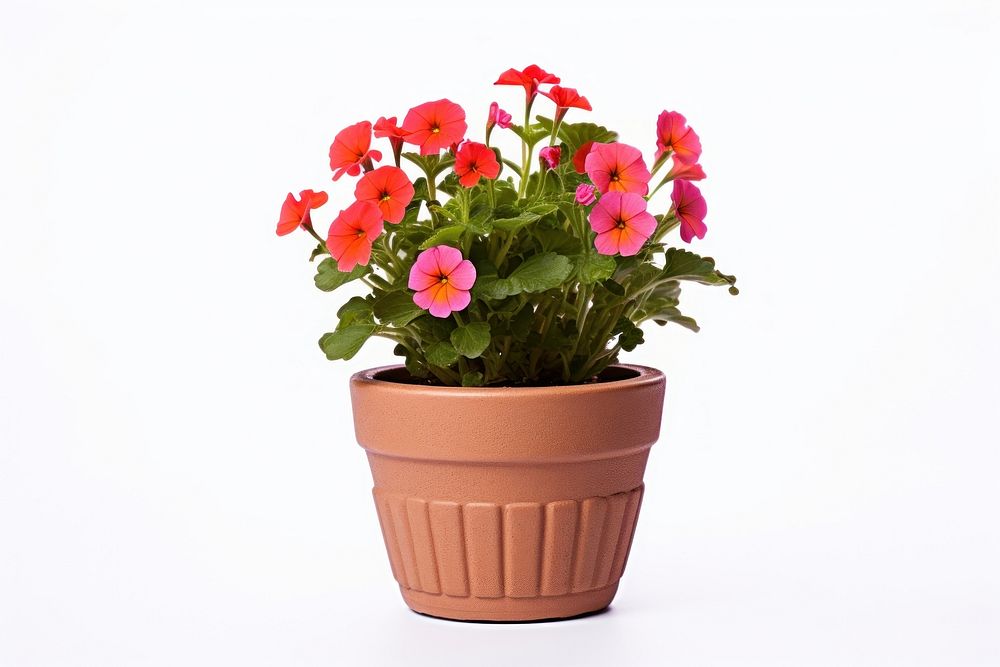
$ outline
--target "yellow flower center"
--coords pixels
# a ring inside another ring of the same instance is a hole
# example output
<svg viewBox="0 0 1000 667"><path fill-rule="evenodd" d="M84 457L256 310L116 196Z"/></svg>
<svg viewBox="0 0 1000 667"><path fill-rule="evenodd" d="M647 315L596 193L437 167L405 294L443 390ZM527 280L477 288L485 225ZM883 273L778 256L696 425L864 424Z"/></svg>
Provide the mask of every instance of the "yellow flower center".
<svg viewBox="0 0 1000 667"><path fill-rule="evenodd" d="M610 180L613 182L618 182L621 180L619 175L615 172L613 172L610 176Z"/></svg>
<svg viewBox="0 0 1000 667"><path fill-rule="evenodd" d="M626 227L624 220L618 220L616 223L616 227L619 229L625 229Z"/></svg>
<svg viewBox="0 0 1000 667"><path fill-rule="evenodd" d="M357 238L364 238L365 236L365 232L362 230L358 230L357 233Z"/></svg>
<svg viewBox="0 0 1000 667"><path fill-rule="evenodd" d="M436 126L431 128L432 133L437 134L441 131L439 127Z"/></svg>
<svg viewBox="0 0 1000 667"><path fill-rule="evenodd" d="M392 197L390 196L392 195L387 192L382 194L381 201L384 202L390 201Z"/></svg>
<svg viewBox="0 0 1000 667"><path fill-rule="evenodd" d="M439 278L441 284L447 284L448 282L448 277L442 274Z"/></svg>

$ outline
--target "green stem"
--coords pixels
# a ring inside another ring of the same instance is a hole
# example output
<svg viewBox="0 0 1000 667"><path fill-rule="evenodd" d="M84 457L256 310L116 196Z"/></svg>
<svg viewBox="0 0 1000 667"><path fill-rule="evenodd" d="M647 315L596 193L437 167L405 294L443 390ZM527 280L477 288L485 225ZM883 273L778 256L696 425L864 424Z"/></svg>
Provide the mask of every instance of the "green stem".
<svg viewBox="0 0 1000 667"><path fill-rule="evenodd" d="M388 239L388 234L381 234L381 245L384 250L387 265L384 267L387 273L394 279L400 275L403 268L392 248L390 247Z"/></svg>
<svg viewBox="0 0 1000 667"><path fill-rule="evenodd" d="M518 199L523 198L526 192L527 182L529 172L531 155L533 147L528 144L527 137L530 137L530 112L533 101L533 97L529 97L526 101L525 106L525 116L523 128L524 139L522 137L522 172L518 190Z"/></svg>
<svg viewBox="0 0 1000 667"><path fill-rule="evenodd" d="M310 222L310 224L304 227L309 234L311 235L322 245L325 250L326 246L325 240L318 235L315 231Z"/></svg>
<svg viewBox="0 0 1000 667"><path fill-rule="evenodd" d="M656 188L645 197L647 201L651 200L656 193L668 182L666 176L656 187Z"/></svg>
<svg viewBox="0 0 1000 667"><path fill-rule="evenodd" d="M497 267L498 271L511 246L516 234L511 230L507 235L507 236L495 258L493 264Z"/></svg>

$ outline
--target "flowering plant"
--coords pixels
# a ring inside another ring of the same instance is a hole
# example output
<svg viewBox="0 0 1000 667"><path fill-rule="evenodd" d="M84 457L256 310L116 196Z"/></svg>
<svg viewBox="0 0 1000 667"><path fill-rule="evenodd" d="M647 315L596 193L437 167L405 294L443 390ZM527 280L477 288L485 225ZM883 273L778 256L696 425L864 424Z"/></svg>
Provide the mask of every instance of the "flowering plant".
<svg viewBox="0 0 1000 667"><path fill-rule="evenodd" d="M663 111L656 122L656 151L649 169L639 149L617 141L616 133L592 122L566 122L568 112L591 111L590 102L555 76L535 65L502 73L495 84L524 88L524 124L513 124L511 115L494 102L487 113L483 143L467 139L466 112L446 98L412 107L399 125L396 116L354 124L337 133L329 153L333 178L358 177L353 201L336 215L325 238L315 232L312 213L328 202L327 193L308 190L286 196L277 227L280 236L301 228L318 241L309 261L322 256L314 281L319 289L330 292L354 280L365 284L368 294L351 298L339 308L337 326L318 341L329 359L350 359L372 335L389 338L412 376L445 385L560 384L586 382L643 342L643 322L673 323L698 331L697 323L677 310L682 281L726 286L736 295L735 278L716 270L714 260L668 244L666 238L675 227L685 244L705 235L706 202L693 182L703 179L700 139L679 112ZM520 139L520 159L508 159L490 142L496 132L508 129ZM656 193L669 182L670 206L659 215L648 210ZM387 141L393 164L378 165L384 153L371 147L373 136ZM530 117L539 96L547 98L550 115ZM404 163L419 175L414 181L402 168ZM666 170L654 188L649 187L656 174Z"/></svg>

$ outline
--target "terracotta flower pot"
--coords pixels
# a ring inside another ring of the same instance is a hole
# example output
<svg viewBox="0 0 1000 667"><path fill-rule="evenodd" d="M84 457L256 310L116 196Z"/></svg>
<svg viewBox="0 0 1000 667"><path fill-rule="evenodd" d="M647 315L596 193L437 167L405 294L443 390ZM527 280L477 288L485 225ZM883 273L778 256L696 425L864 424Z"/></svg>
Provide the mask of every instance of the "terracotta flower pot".
<svg viewBox="0 0 1000 667"><path fill-rule="evenodd" d="M399 366L367 370L351 377L351 391L357 439L367 452L374 480L373 494L393 573L411 610L450 619L518 621L569 617L602 609L611 603L627 560L643 492L643 475L650 447L658 439L665 383L662 372L641 366L618 365L605 372L602 382L571 386L511 388L457 388L406 384L406 371Z"/></svg>

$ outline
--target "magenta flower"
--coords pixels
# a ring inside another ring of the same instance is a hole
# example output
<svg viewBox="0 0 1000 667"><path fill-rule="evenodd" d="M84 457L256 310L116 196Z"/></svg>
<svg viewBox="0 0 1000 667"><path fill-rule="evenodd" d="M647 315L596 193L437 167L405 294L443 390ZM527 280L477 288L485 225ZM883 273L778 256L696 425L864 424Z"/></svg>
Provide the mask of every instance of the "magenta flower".
<svg viewBox="0 0 1000 667"><path fill-rule="evenodd" d="M474 265L468 260L463 259L461 251L449 246L440 245L429 248L419 255L410 272L408 282L409 289L414 290L413 302L419 307L429 311L431 315L440 318L448 317L452 312L464 310L471 302L470 290L477 279Z"/></svg>
<svg viewBox="0 0 1000 667"><path fill-rule="evenodd" d="M685 242L690 243L696 235L699 239L703 239L707 231L707 227L703 220L707 213L707 203L696 186L688 181L684 180L674 180L673 189L671 196L674 206L675 213L680 220L680 235Z"/></svg>
<svg viewBox="0 0 1000 667"><path fill-rule="evenodd" d="M590 227L596 232L595 247L600 254L630 256L635 255L657 227L656 219L646 211L647 201L638 194L613 191L603 195L589 215Z"/></svg>
<svg viewBox="0 0 1000 667"><path fill-rule="evenodd" d="M702 151L700 139L693 129L687 127L687 122L684 116L677 112L663 111L659 116L657 122L657 152L655 157L658 161L665 151L672 151L676 159L685 163L693 163L698 161Z"/></svg>
<svg viewBox="0 0 1000 667"><path fill-rule="evenodd" d="M582 183L577 186L575 197L576 203L586 206L593 204L597 199L595 193L596 189L593 185Z"/></svg>
<svg viewBox="0 0 1000 667"><path fill-rule="evenodd" d="M585 162L586 171L591 180L602 194L612 191L632 193L645 196L648 192L648 183L651 177L640 151L632 146L616 142L614 143L594 143L586 157Z"/></svg>
<svg viewBox="0 0 1000 667"><path fill-rule="evenodd" d="M546 166L550 169L554 169L560 164L561 148L558 146L549 146L542 148L539 152L539 157L545 167Z"/></svg>
<svg viewBox="0 0 1000 667"><path fill-rule="evenodd" d="M706 177L704 170L699 163L688 163L680 162L675 156L672 162L672 166L665 178L664 181L677 180L695 181L702 180Z"/></svg>
<svg viewBox="0 0 1000 667"><path fill-rule="evenodd" d="M506 129L510 127L512 119L512 115L499 107L498 103L494 101L490 106L487 121L487 129L497 126L502 129Z"/></svg>

